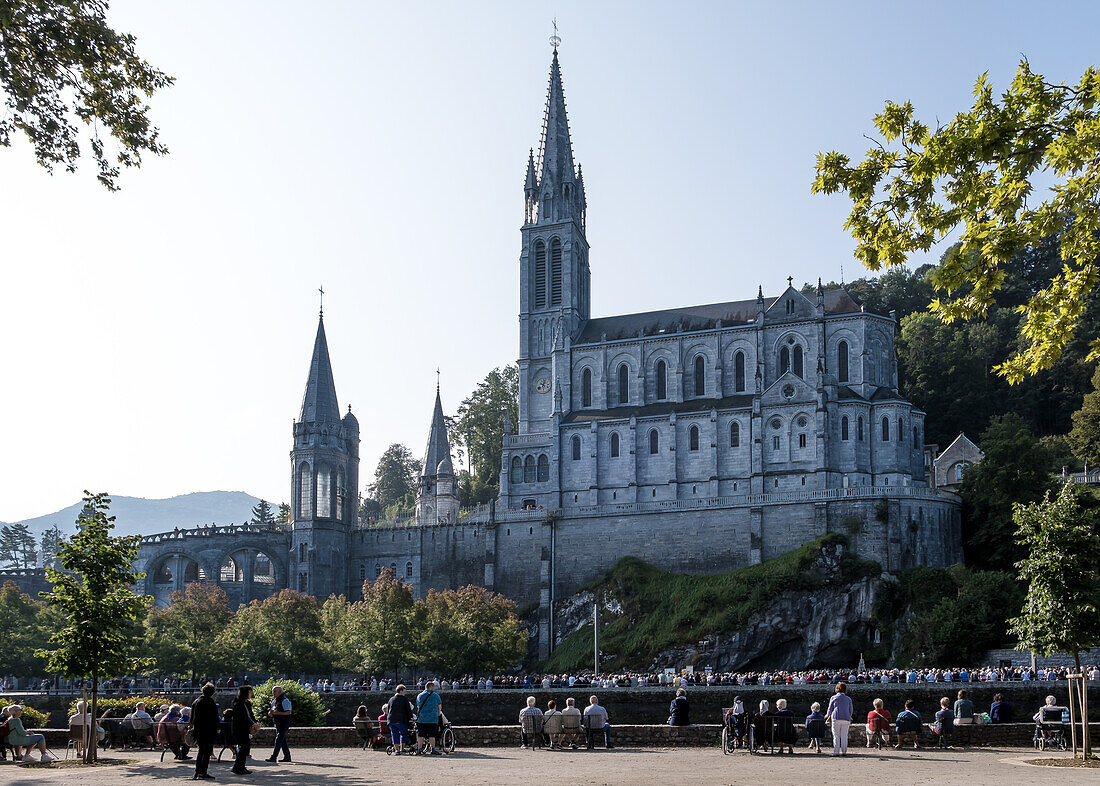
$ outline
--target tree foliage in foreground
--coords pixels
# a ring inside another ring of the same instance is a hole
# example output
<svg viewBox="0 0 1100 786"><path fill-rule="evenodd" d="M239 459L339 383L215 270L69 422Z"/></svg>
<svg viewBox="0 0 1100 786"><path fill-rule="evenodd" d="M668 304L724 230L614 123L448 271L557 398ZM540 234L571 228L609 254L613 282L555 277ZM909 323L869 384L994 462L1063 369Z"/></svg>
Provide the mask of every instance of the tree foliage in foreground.
<svg viewBox="0 0 1100 786"><path fill-rule="evenodd" d="M132 564L138 553L140 536L111 537L115 517L107 515L111 500L104 494L85 492L84 507L77 521L78 532L69 540L59 543L59 558L64 570L46 568L47 579L53 584L53 591L41 594L64 615L64 626L49 638L55 649L44 648L35 652L36 656L45 658L49 670L67 677L86 677L92 680L92 712L96 710L98 679L137 672L152 665L155 659L135 655L132 632L145 610L145 599L133 592L133 587L145 574L134 572ZM85 761L95 760L94 746L86 746Z"/></svg>
<svg viewBox="0 0 1100 786"><path fill-rule="evenodd" d="M857 241L856 256L871 270L903 264L913 251L926 251L961 225L961 247L933 273L933 283L948 296L932 302L932 308L945 322L985 315L1006 283L1005 264L1019 250L1041 244L1046 237L1059 236L1062 266L1019 312L1023 315L1020 350L998 366L998 372L1015 383L1053 365L1077 329L1089 293L1100 281L1100 269L1095 262L1100 246L1100 72L1090 66L1077 85L1055 84L1032 72L1025 59L1008 89L997 100L985 73L976 81L974 106L935 131L916 119L912 103L888 103L873 121L882 138L858 165L840 151L818 154L814 193L846 192L854 205L845 225ZM1035 179L1053 176L1054 183L1045 202L1034 200ZM1100 338L1091 334L1090 360L1100 358Z"/></svg>
<svg viewBox="0 0 1100 786"><path fill-rule="evenodd" d="M73 173L81 155L89 152L99 168L98 179L108 190L117 190L121 167L140 167L143 153L161 155L167 152L149 118L146 99L175 80L137 56L134 35L116 32L107 22L108 0L0 0L0 92L6 109L0 117L0 146L10 146L13 134L22 133L32 145L37 162L51 173L58 164ZM82 140L81 127L87 129L87 138Z"/></svg>

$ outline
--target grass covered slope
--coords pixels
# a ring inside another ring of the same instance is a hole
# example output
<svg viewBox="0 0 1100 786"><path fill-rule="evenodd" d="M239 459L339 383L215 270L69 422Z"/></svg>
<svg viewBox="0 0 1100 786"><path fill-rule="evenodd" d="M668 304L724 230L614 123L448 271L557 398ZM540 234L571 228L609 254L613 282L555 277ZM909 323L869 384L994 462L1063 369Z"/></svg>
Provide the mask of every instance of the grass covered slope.
<svg viewBox="0 0 1100 786"><path fill-rule="evenodd" d="M777 558L727 573L711 575L685 575L666 572L632 556L621 559L604 578L584 588L599 594L603 600L602 608L621 606L621 614L607 615L601 621L601 651L616 656L605 665L610 669L647 667L661 651L673 646L693 644L706 636L743 628L751 614L766 609L769 600L781 593L791 591L805 592L844 584L882 572L878 563L861 560L847 552L847 537L834 532ZM562 640L542 669L549 672L570 671L592 667L592 627L589 623ZM840 556L835 561L825 558L824 553L840 545Z"/></svg>

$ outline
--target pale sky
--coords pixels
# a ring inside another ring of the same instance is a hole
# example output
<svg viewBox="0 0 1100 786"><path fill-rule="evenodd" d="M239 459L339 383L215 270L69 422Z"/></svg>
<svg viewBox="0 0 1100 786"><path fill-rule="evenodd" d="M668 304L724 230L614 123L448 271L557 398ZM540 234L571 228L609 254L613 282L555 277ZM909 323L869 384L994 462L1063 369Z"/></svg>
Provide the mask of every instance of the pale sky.
<svg viewBox="0 0 1100 786"><path fill-rule="evenodd" d="M288 499L291 422L299 408L316 327L318 287L324 284L326 326L340 405L352 405L362 427L362 486L385 446L400 441L423 453L439 366L445 410L452 412L481 377L517 356L518 260L526 152L538 143L550 61L550 18L559 19L563 75L575 155L585 173L595 316L752 297L780 292L789 274L800 282L861 276L844 222L847 199L810 195L815 153L836 148L859 156L885 99L913 100L921 120L946 120L969 106L974 78L987 69L997 89L1007 85L1022 54L1048 79L1075 82L1095 59L1100 3L799 3L229 2L113 0L108 17L116 28L137 35L140 54L178 80L155 98L152 116L171 152L123 175L120 194L104 191L87 162L75 175L45 173L22 142L0 151L0 408L6 420L0 451L0 520L13 521L73 504L85 488L150 498L213 489L244 490L276 502Z"/></svg>

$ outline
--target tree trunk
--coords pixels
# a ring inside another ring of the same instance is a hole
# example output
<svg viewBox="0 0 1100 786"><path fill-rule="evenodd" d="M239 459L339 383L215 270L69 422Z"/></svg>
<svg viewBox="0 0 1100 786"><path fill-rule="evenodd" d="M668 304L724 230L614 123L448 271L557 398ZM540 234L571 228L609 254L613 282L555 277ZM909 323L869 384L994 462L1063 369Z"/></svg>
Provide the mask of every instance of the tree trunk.
<svg viewBox="0 0 1100 786"><path fill-rule="evenodd" d="M97 751L98 736L96 732L97 728L97 707L98 685L98 675L93 672L92 679L92 691L90 727L90 731L91 743L85 748L86 755L86 759L85 763L93 763L98 760Z"/></svg>

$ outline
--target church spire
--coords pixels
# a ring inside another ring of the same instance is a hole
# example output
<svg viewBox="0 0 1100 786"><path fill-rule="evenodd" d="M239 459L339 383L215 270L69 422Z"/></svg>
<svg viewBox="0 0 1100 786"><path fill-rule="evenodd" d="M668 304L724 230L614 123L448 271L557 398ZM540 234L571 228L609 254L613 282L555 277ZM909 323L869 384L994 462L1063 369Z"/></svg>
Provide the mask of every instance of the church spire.
<svg viewBox="0 0 1100 786"><path fill-rule="evenodd" d="M335 388L323 320L323 316L320 316L310 368L299 417L299 423L324 424L339 424L341 419Z"/></svg>
<svg viewBox="0 0 1100 786"><path fill-rule="evenodd" d="M437 391L422 473L426 476L434 476L440 472L453 475L453 468L450 448L439 388L437 383Z"/></svg>
<svg viewBox="0 0 1100 786"><path fill-rule="evenodd" d="M555 45L552 61L540 146L535 169L538 179L538 214L536 219L540 222L566 220L570 218L581 219L577 179L577 172L574 162L558 53Z"/></svg>

